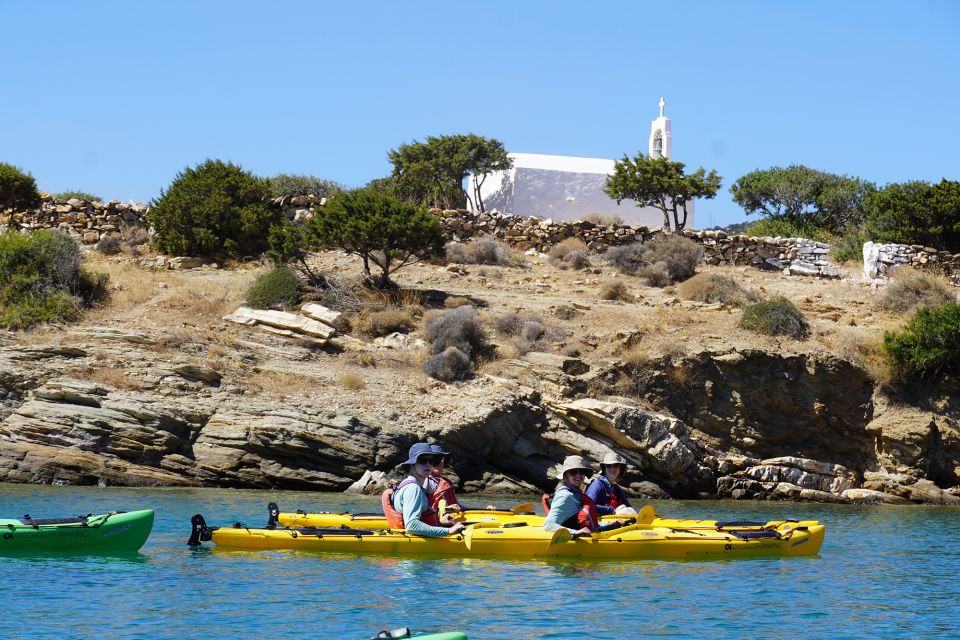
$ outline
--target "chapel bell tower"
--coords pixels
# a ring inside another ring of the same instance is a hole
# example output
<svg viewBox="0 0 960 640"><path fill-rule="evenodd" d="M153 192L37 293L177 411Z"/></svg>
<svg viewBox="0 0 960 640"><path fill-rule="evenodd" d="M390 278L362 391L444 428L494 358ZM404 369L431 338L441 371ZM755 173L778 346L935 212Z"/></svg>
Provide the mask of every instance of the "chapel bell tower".
<svg viewBox="0 0 960 640"><path fill-rule="evenodd" d="M651 131L648 148L648 157L653 158L665 158L670 159L672 155L672 146L671 119L664 116L665 99L662 96L659 101L659 116L651 122Z"/></svg>

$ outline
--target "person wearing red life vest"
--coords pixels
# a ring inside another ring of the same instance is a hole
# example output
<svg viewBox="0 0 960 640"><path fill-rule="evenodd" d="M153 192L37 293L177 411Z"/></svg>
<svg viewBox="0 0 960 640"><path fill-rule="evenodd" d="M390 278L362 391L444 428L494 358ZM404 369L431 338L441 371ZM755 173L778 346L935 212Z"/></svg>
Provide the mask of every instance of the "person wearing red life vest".
<svg viewBox="0 0 960 640"><path fill-rule="evenodd" d="M435 444L430 446L435 462L432 472L433 478L437 481L430 496L430 506L435 510L439 509L439 504L441 500L445 501L447 511L458 512L469 510L466 506L459 502L454 491L453 484L443 476L445 469L445 462L450 453L440 445ZM487 505L486 509L497 509L492 505Z"/></svg>
<svg viewBox="0 0 960 640"><path fill-rule="evenodd" d="M383 492L382 505L390 528L403 528L407 533L427 537L439 537L457 534L465 528L462 523L441 522L436 510L430 507L430 496L428 491L432 493L437 483L432 477L432 471L436 458L429 443L417 443L410 447L407 461L401 464L408 468L409 475L403 481Z"/></svg>
<svg viewBox="0 0 960 640"><path fill-rule="evenodd" d="M586 487L585 494L595 502L599 516L613 514L629 516L635 516L636 512L623 490L617 482L626 470L627 464L625 458L613 452L609 452L600 463L601 473Z"/></svg>
<svg viewBox="0 0 960 640"><path fill-rule="evenodd" d="M585 478L594 472L585 458L574 455L565 458L558 473L560 481L549 504L547 515L543 526L546 531L555 531L561 528L567 528L573 536L588 535L600 527L595 503L580 490Z"/></svg>

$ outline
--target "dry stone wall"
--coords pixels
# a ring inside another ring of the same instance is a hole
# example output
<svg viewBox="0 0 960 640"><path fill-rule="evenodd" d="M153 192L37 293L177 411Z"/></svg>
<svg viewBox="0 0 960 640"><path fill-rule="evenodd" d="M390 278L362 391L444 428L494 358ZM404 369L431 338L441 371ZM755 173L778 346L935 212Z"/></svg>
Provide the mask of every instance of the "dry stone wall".
<svg viewBox="0 0 960 640"><path fill-rule="evenodd" d="M955 254L920 245L886 244L868 242L863 246L864 275L867 280L887 279L895 268L904 265L919 269L931 269L941 271L950 278L956 286L960 286L960 254Z"/></svg>

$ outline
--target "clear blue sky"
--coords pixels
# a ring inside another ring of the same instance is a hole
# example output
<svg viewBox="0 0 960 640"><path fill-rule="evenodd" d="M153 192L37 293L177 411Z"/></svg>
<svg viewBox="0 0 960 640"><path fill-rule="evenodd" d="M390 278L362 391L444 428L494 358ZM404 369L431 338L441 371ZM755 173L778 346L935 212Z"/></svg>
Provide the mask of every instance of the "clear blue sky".
<svg viewBox="0 0 960 640"><path fill-rule="evenodd" d="M389 173L388 149L430 135L470 132L502 140L509 151L614 158L646 149L649 127L662 94L673 122L674 160L718 170L725 184L716 199L698 203L697 227L741 221L746 217L730 198L728 185L750 170L794 163L878 181L960 179L960 3L952 1L642 2L525 1L497 2L400 2L88 1L0 0L0 27L5 55L0 82L0 160L30 171L44 191L83 190L113 199L145 201L157 197L181 169L212 157L232 161L260 175L306 173L355 186Z"/></svg>

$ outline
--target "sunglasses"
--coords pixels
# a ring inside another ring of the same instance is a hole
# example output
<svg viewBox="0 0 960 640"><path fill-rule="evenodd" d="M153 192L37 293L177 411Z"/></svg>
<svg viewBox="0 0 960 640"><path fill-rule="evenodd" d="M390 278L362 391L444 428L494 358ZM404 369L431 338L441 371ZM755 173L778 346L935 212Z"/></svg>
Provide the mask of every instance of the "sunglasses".
<svg viewBox="0 0 960 640"><path fill-rule="evenodd" d="M433 466L438 466L444 463L445 459L441 456L437 457L433 456L422 456L417 459L417 464L427 464Z"/></svg>

